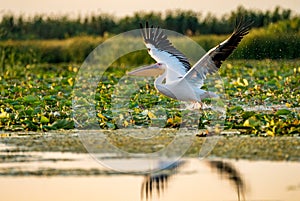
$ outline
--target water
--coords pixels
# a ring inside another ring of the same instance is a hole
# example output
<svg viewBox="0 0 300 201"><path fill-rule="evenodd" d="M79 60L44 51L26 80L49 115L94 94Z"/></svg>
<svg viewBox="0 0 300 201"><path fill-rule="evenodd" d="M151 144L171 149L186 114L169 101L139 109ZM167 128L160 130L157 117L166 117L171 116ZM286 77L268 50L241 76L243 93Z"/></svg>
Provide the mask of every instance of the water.
<svg viewBox="0 0 300 201"><path fill-rule="evenodd" d="M149 174L145 173L133 174L128 174L116 172L101 165L91 158L90 154L65 152L2 152L10 148L2 143L0 147L2 159L0 166L0 184L1 200L10 201L50 201L57 200L72 201L93 200L114 201L138 201L147 200L176 201L186 200L191 201L201 200L210 201L231 200L264 201L299 201L300 195L300 162L284 162L237 160L232 160L212 158L204 160L200 160L196 158L184 158L175 165L165 170ZM144 160L142 159L112 159L121 163L127 160Z"/></svg>

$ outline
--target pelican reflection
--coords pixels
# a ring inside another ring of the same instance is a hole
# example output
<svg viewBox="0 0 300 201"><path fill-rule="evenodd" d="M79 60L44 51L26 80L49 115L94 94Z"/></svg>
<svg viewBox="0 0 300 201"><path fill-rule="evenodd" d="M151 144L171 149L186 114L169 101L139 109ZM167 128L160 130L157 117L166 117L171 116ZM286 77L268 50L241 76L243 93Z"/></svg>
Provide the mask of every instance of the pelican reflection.
<svg viewBox="0 0 300 201"><path fill-rule="evenodd" d="M158 172L148 174L144 176L143 182L141 186L141 201L146 200L152 200L155 194L158 199L166 191L169 183L172 178L176 176L183 167L188 161L178 161L172 165ZM205 164L209 166L214 172L220 175L221 179L229 181L231 185L235 190L237 194L237 201L245 201L245 193L246 187L245 182L241 174L238 170L232 163L219 160L212 160L210 161L205 161ZM184 174L181 170L180 173Z"/></svg>
<svg viewBox="0 0 300 201"><path fill-rule="evenodd" d="M244 201L245 199L245 194L244 196L245 188L245 184L243 179L242 176L237 169L232 163L228 162L221 161L217 160L218 161L208 161L209 166L214 170L216 170L219 175L220 175L222 179L225 179L229 181L233 185L237 192L238 200L239 201L241 201L241 195Z"/></svg>
<svg viewBox="0 0 300 201"><path fill-rule="evenodd" d="M157 172L147 174L144 178L141 188L141 200L151 200L154 194L156 194L158 198L164 192L168 185L169 180L174 176L177 174L178 170L182 167L185 162L186 161L176 161L176 162L169 166ZM160 163L163 167L164 162Z"/></svg>

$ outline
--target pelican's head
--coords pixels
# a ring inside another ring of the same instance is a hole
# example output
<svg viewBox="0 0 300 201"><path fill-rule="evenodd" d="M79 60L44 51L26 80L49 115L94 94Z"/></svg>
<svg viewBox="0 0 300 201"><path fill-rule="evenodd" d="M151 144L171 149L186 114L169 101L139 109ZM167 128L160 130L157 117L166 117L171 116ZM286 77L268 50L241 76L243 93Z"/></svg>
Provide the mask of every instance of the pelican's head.
<svg viewBox="0 0 300 201"><path fill-rule="evenodd" d="M141 76L157 76L163 74L165 70L165 65L166 64L158 62L160 63L156 63L149 66L145 66L129 72L127 73L128 75Z"/></svg>

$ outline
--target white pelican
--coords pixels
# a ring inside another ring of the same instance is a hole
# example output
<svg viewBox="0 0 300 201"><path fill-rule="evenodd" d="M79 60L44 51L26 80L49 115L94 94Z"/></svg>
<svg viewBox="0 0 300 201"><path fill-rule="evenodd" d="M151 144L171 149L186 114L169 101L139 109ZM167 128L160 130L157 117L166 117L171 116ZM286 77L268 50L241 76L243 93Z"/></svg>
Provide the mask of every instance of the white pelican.
<svg viewBox="0 0 300 201"><path fill-rule="evenodd" d="M234 30L230 37L215 47L211 49L192 67L186 56L174 47L168 39L166 34L159 27L155 28L152 25L150 29L147 21L145 29L141 23L141 33L149 54L157 63L152 65L139 68L128 73L128 75L145 76L158 76L154 83L155 88L161 93L171 98L183 101L196 103L193 108L199 108L203 106L201 100L207 98L218 98L217 94L213 92L200 89L203 85L207 75L217 72L223 62L236 48L243 37L249 32L252 22L240 20L240 22L237 22Z"/></svg>

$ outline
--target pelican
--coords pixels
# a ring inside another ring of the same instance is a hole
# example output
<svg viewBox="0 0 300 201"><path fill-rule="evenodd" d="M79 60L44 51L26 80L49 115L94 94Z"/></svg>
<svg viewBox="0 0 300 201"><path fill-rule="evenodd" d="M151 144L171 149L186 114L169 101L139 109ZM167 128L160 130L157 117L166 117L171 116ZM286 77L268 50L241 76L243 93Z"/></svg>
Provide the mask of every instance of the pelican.
<svg viewBox="0 0 300 201"><path fill-rule="evenodd" d="M128 73L128 75L141 76L159 76L155 79L154 84L155 88L162 94L168 97L185 102L192 102L193 108L203 108L202 100L206 98L218 98L219 96L213 92L201 89L208 74L212 74L218 71L222 63L236 48L244 36L248 34L251 26L253 22L241 20L240 21L236 21L235 28L231 36L221 43L210 50L192 66L185 55L174 47L163 30L158 27L154 28L152 25L150 28L147 21L145 28L140 23L141 33L149 54L157 63L139 68Z"/></svg>

